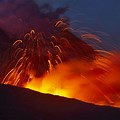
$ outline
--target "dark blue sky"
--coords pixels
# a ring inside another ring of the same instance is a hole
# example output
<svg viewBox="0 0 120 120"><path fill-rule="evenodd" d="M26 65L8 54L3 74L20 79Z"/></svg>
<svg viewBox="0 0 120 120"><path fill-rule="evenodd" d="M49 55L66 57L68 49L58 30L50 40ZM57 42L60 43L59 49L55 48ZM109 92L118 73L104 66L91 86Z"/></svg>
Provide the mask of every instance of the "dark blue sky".
<svg viewBox="0 0 120 120"><path fill-rule="evenodd" d="M37 3L41 4L45 3L49 3L55 8L59 7L60 6L69 6L69 10L67 11L65 15L70 18L70 21L78 20L81 22L76 26L79 27L87 27L93 29L97 31L101 31L106 33L110 35L111 35L109 42L111 45L115 44L116 47L120 48L119 45L120 47L120 0L36 0L37 2ZM74 24L72 27L76 27Z"/></svg>

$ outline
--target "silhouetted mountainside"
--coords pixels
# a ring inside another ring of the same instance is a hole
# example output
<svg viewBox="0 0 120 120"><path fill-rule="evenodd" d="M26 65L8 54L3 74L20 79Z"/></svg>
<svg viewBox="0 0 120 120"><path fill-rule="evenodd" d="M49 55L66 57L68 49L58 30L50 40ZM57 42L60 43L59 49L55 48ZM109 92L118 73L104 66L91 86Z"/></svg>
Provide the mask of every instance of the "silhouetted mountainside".
<svg viewBox="0 0 120 120"><path fill-rule="evenodd" d="M27 89L16 87L11 86L7 85L0 85L0 120L120 120L120 109L117 108L97 106L92 104L88 104L74 99L70 99L62 97L50 95L48 94L44 94Z"/></svg>

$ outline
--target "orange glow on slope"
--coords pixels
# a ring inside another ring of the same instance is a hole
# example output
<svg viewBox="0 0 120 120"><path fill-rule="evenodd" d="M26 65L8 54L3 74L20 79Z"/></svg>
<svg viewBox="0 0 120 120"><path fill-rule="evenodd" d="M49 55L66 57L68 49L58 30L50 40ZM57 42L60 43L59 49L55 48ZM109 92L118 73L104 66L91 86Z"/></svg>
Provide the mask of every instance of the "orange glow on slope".
<svg viewBox="0 0 120 120"><path fill-rule="evenodd" d="M30 78L33 80L27 84L26 87L43 93L47 93L55 95L63 96L65 97L78 99L83 101L100 105L109 105L113 106L120 107L120 91L114 86L113 82L117 84L118 84L118 81L115 81L118 79L114 79L115 75L114 77L115 74L117 78L119 75L116 70L113 68L115 67L114 63L111 63L110 58L108 61L108 58L99 58L93 62L89 62L82 60L73 60L68 63L64 63L60 64L54 69L53 69L42 78L41 77L41 81L39 78ZM118 87L120 84L120 82L119 84ZM112 78L111 76L112 74Z"/></svg>

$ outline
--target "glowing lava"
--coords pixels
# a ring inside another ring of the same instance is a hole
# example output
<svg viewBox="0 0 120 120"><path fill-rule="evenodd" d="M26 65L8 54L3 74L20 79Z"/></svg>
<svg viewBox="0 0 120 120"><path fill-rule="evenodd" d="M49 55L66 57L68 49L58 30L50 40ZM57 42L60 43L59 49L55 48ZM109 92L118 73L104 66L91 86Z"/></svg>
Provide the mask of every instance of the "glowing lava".
<svg viewBox="0 0 120 120"><path fill-rule="evenodd" d="M49 73L48 73L42 78L41 79L37 78L33 78L33 80L29 83L28 83L26 87L34 90L39 91L43 93L47 93L61 96L78 99L84 101L96 104L103 105L120 106L120 92L115 84L119 84L118 86L120 85L116 79L119 75L116 70L115 72L114 66L115 68L114 63L106 58L98 58L98 59L92 62L85 61L79 60L74 60L67 63L64 63L60 64L54 69ZM114 77L112 76L116 75L116 78Z"/></svg>

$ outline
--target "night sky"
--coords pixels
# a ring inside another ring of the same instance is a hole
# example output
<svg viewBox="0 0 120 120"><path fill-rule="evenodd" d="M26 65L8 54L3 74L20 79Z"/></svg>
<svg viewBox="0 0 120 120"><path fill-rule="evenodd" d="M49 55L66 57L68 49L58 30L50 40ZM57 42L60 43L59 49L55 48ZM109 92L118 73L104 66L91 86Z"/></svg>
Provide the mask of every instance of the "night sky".
<svg viewBox="0 0 120 120"><path fill-rule="evenodd" d="M38 4L49 3L55 8L59 7L60 6L67 6L69 7L68 10L65 15L69 18L70 18L70 22L71 21L77 20L80 21L78 25L77 23L77 28L75 24L71 26L74 28L75 28L79 29L81 27L87 27L94 30L99 31L101 31L106 33L109 35L109 39L104 38L104 41L107 40L108 44L110 44L111 48L114 49L115 49L115 46L118 50L120 47L119 48L120 44L120 0L35 0Z"/></svg>

